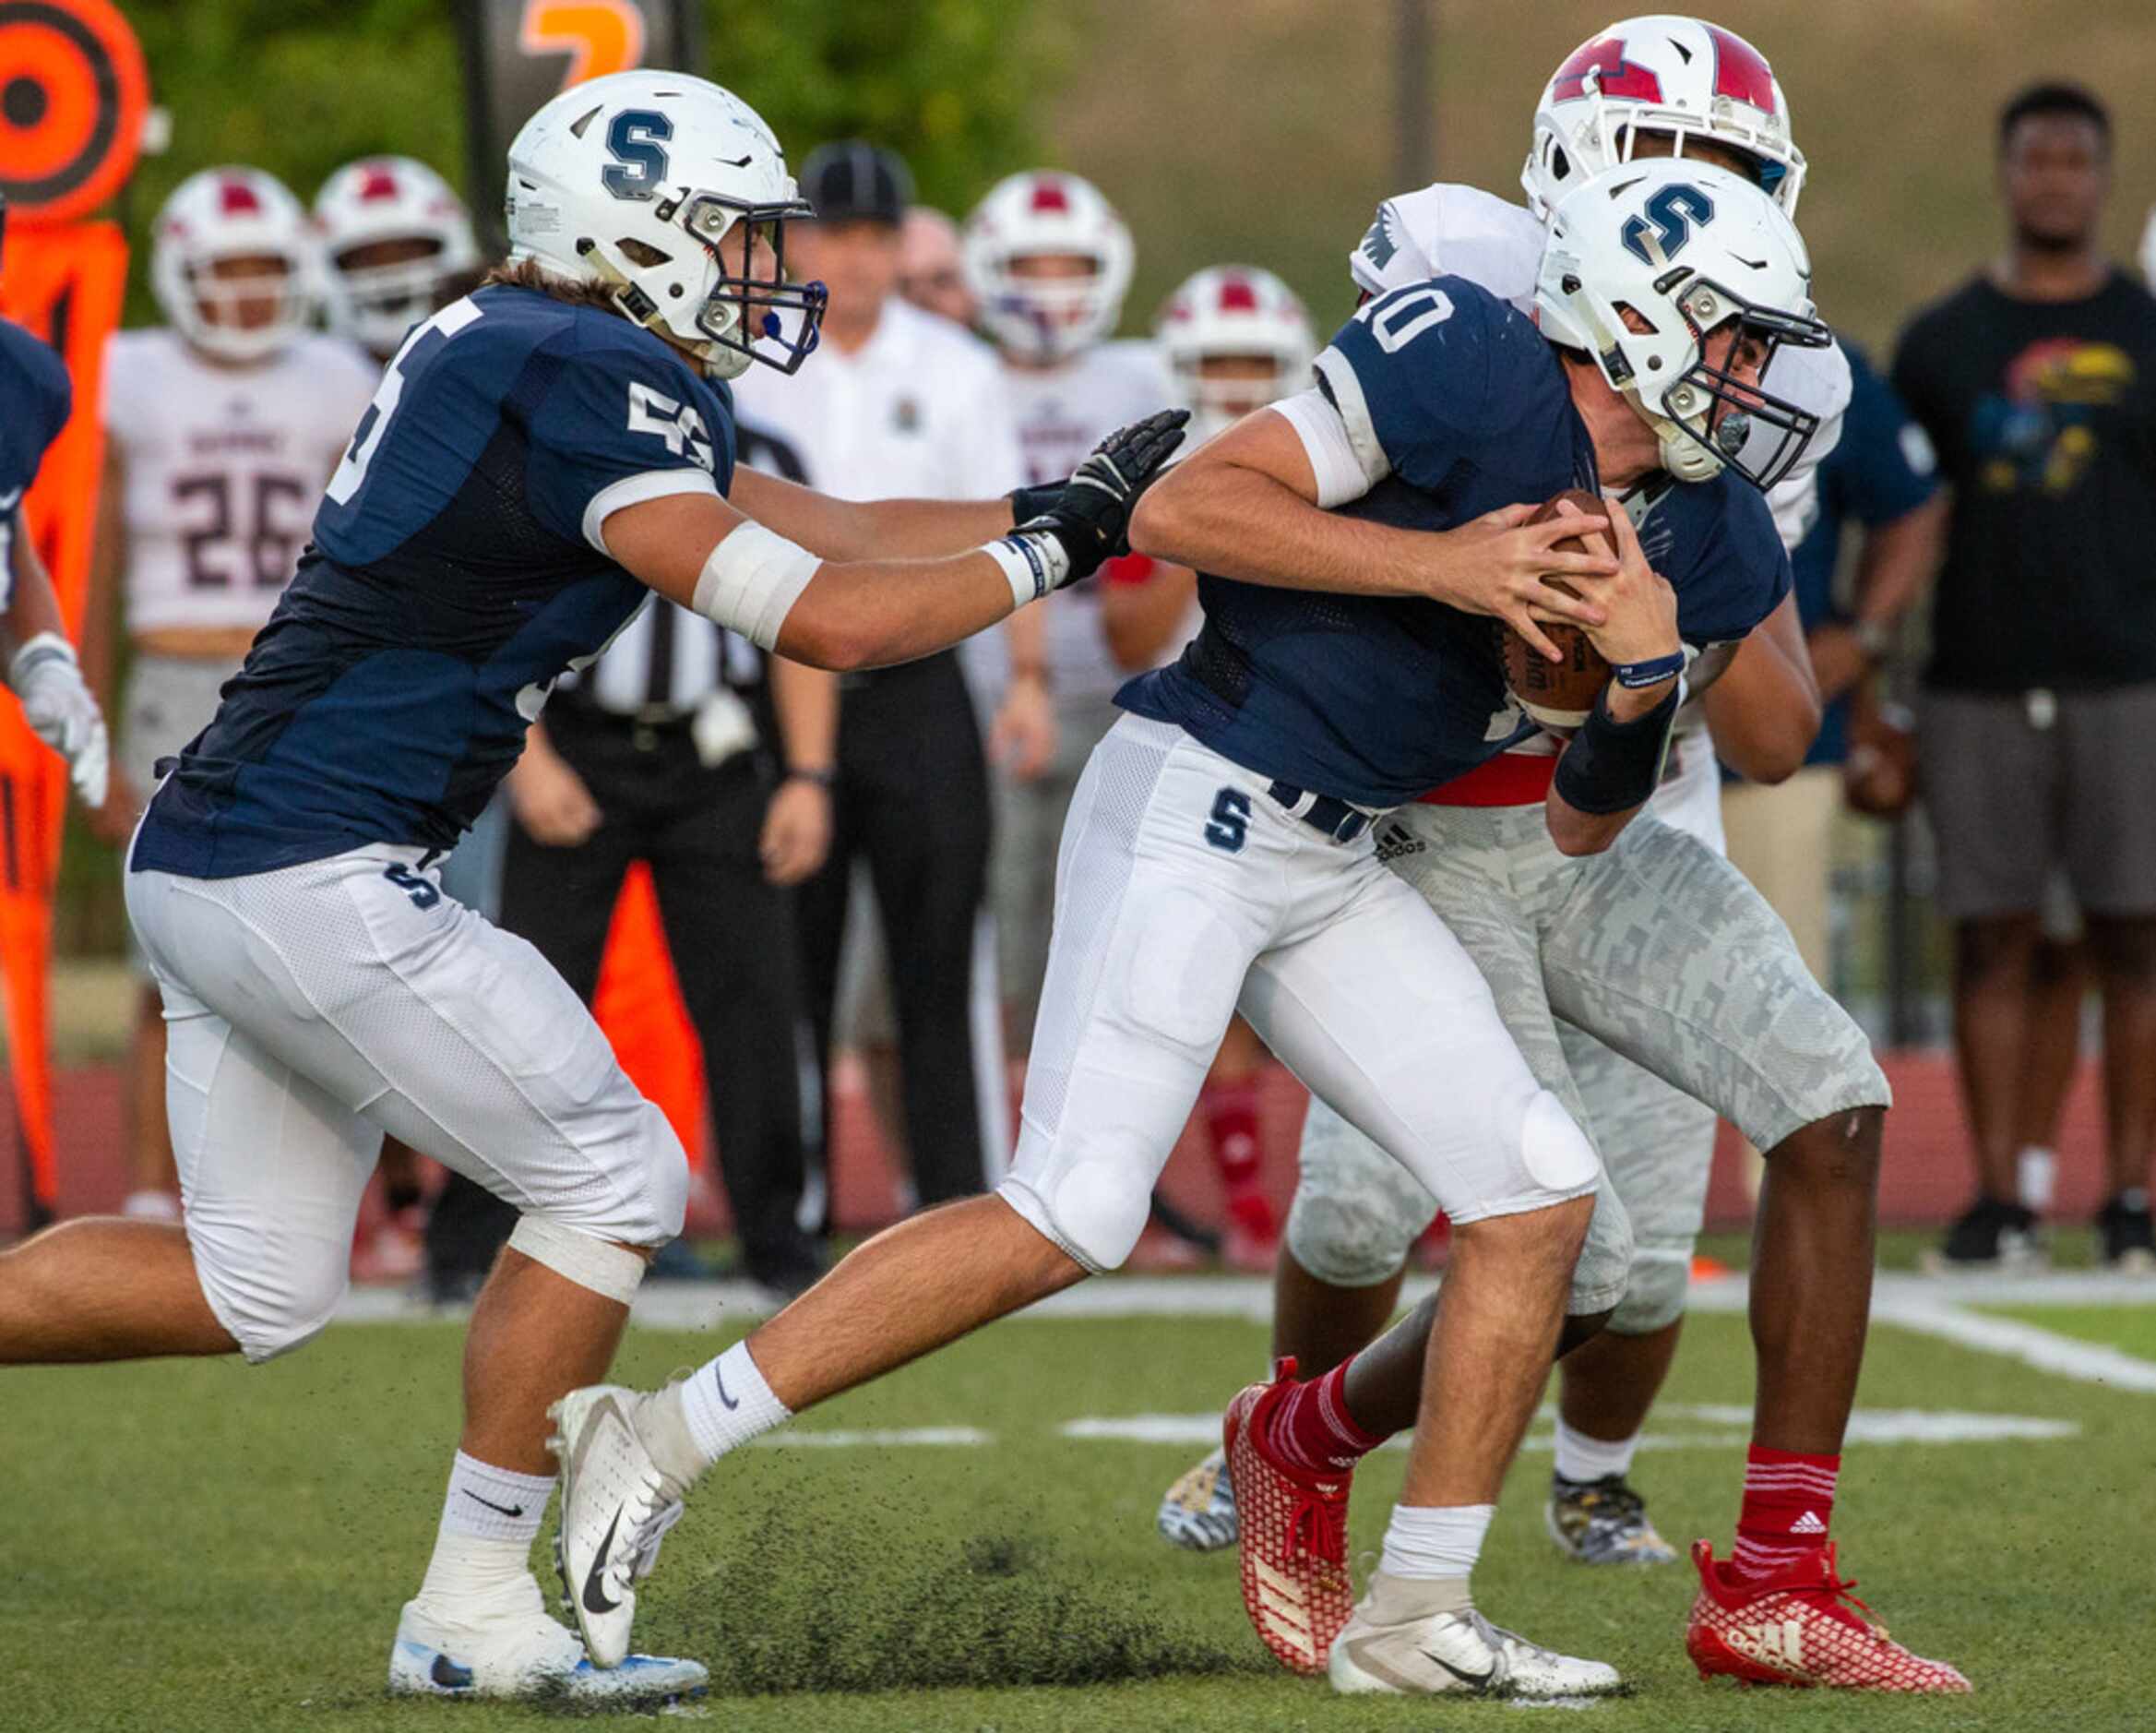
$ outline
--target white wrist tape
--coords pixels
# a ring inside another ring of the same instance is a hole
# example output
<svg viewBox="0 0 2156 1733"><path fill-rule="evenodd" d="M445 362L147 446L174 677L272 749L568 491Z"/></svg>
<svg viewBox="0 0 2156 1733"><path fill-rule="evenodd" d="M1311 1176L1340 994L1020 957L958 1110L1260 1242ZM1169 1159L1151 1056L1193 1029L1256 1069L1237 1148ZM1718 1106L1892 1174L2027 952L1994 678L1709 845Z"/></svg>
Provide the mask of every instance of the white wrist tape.
<svg viewBox="0 0 2156 1733"><path fill-rule="evenodd" d="M38 663L50 660L63 661L71 666L79 665L77 653L71 642L60 634L48 630L35 635L18 649L7 665L7 682L11 689L19 690L22 675Z"/></svg>
<svg viewBox="0 0 2156 1733"><path fill-rule="evenodd" d="M1011 587L1015 609L1038 599L1062 585L1068 576L1071 562L1067 552L1058 537L1042 532L1015 532L981 549L998 563Z"/></svg>
<svg viewBox="0 0 2156 1733"><path fill-rule="evenodd" d="M700 571L693 600L695 611L745 637L766 651L774 649L784 618L822 562L818 556L751 520L744 520L716 544Z"/></svg>

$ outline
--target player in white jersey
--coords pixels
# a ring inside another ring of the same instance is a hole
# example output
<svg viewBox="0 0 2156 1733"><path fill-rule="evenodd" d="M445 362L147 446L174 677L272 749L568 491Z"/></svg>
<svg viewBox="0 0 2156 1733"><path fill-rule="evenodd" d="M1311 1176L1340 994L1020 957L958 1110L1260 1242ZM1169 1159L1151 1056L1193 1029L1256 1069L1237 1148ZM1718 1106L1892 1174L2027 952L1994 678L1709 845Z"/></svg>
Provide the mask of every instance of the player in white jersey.
<svg viewBox="0 0 2156 1733"><path fill-rule="evenodd" d="M1786 102L1765 60L1733 33L1689 18L1649 18L1614 24L1569 55L1544 90L1523 180L1531 209L1511 205L1472 188L1440 185L1387 201L1351 259L1358 287L1374 295L1444 274L1466 275L1518 305L1532 305L1550 209L1584 177L1633 158L1689 157L1755 178L1787 211L1801 190L1805 161L1789 137ZM1711 1157L1716 1112L1578 1030L1559 1022L1561 1054L1529 1051L1566 1070L1635 1235L1625 1297L1604 1331L1564 1358L1556 1467L1546 1519L1566 1555L1588 1562L1659 1562L1674 1559L1626 1478L1643 1423L1674 1357ZM1410 1244L1435 1213L1411 1180L1323 1102L1314 1100L1304 1138L1300 1183L1278 1279L1275 1348L1308 1374L1340 1365L1390 1318ZM1539 991L1506 977L1471 927L1478 901L1517 898L1527 931L1543 932L1571 878L1537 825L1510 827L1500 808L1538 807L1561 742L1546 734L1406 809L1379 834L1379 847L1459 933L1491 977L1509 1025ZM1674 730L1668 773L1650 807L1662 823L1722 853L1716 751L1755 781L1777 782L1796 769L1817 724L1817 700L1791 598ZM1774 369L1773 388L1821 419L1820 434L1770 499L1786 546L1808 527L1816 459L1830 448L1850 388L1840 350L1788 350ZM1694 1619L1701 1669L1741 1670L1717 1644L1729 1632L1717 1622L1796 1551L1761 1537L1752 1483L1792 1470L1754 1450L1734 1568L1702 1565L1704 1610L1720 1585L1731 1598ZM1216 1452L1173 1487L1158 1515L1162 1535L1177 1544L1208 1550L1236 1536L1235 1492ZM1762 1070L1808 1078L1782 1131L1823 1115L1861 1056L1816 1064L1775 1050L1759 1029ZM1916 1676L1873 1655L1835 1655L1822 1643L1804 1682L1887 1684ZM1733 933L1740 914L1707 884L1697 887L1700 922ZM1586 943L1541 966L1635 967ZM1835 1442L1803 1443L1830 1501ZM1419 1365L1426 1317L1401 1326L1403 1359ZM1607 1212L1599 1212L1580 1269L1595 1263ZM1674 474L1688 457L1665 438L1665 455ZM1824 1539L1817 1514L1802 1536Z"/></svg>
<svg viewBox="0 0 2156 1733"><path fill-rule="evenodd" d="M176 188L153 222L150 272L165 327L114 333L102 373L106 460L93 556L89 665L101 691L110 692L107 635L117 605L132 651L112 788L99 827L113 841L124 840L157 781L157 764L177 753L216 711L219 693L277 604L305 543L314 507L375 387L374 374L344 342L307 332L315 267L304 210L284 185L258 169L232 165L201 171ZM142 970L130 1051L131 1213L173 1219L179 1188L164 1114L164 1023L156 986Z"/></svg>
<svg viewBox="0 0 2156 1733"><path fill-rule="evenodd" d="M1074 174L1042 170L1011 175L993 188L968 217L962 237L966 277L980 305L980 325L999 351L1029 485L1068 473L1066 452L1084 453L1106 431L1176 396L1157 353L1149 343L1113 340L1131 280L1135 255L1129 231L1099 189ZM1046 612L1044 652L1036 665L1007 660L1005 643L984 636L968 648L972 676L996 699L1000 727L991 743L998 766L991 888L1010 1051L1027 1052L1046 964L1058 843L1071 797L1089 756L1114 719L1114 694L1127 675L1112 651L1102 621L1101 578L1058 593Z"/></svg>
<svg viewBox="0 0 2156 1733"><path fill-rule="evenodd" d="M411 157L377 156L359 159L332 173L316 195L313 215L322 255L328 329L360 345L380 365L390 360L410 329L463 293L481 260L469 215L456 194L435 170Z"/></svg>

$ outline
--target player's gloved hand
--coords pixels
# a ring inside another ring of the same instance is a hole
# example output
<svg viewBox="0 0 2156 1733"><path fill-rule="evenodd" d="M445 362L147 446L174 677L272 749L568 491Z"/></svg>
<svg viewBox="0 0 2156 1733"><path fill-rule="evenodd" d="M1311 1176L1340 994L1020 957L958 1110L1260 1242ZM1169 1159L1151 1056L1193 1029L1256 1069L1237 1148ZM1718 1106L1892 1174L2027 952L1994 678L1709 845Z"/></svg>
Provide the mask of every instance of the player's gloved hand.
<svg viewBox="0 0 2156 1733"><path fill-rule="evenodd" d="M17 651L8 667L8 684L19 699L25 720L34 733L67 760L76 791L87 807L102 808L107 799L110 760L108 733L101 710L83 679L73 645L56 632L38 632Z"/></svg>
<svg viewBox="0 0 2156 1733"><path fill-rule="evenodd" d="M1007 496L1011 503L1013 527L1024 524L1049 512L1060 503L1067 482L1060 480L1050 484L1036 486L1024 486L1012 490Z"/></svg>
<svg viewBox="0 0 2156 1733"><path fill-rule="evenodd" d="M1034 518L1018 524L1016 533L1044 532L1057 540L1068 556L1069 568L1054 585L1058 588L1092 574L1103 561L1128 551L1127 528L1136 503L1183 441L1189 411L1178 409L1161 412L1113 432L1078 465L1053 505Z"/></svg>

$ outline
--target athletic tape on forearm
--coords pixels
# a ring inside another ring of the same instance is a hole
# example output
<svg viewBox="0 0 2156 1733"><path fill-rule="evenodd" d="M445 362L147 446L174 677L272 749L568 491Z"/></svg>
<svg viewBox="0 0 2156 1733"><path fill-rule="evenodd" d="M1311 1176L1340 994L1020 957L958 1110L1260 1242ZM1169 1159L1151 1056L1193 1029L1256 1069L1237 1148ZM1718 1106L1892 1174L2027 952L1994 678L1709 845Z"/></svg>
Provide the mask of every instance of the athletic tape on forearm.
<svg viewBox="0 0 2156 1733"><path fill-rule="evenodd" d="M755 522L744 520L716 544L701 568L693 600L694 610L723 627L736 631L768 651L774 649L784 618L822 562L819 557Z"/></svg>
<svg viewBox="0 0 2156 1733"><path fill-rule="evenodd" d="M1044 532L1020 531L984 545L982 549L1001 567L1012 591L1015 610L1059 588L1070 573L1070 557L1059 538Z"/></svg>
<svg viewBox="0 0 2156 1733"><path fill-rule="evenodd" d="M509 1239L509 1247L574 1284L625 1306L633 1301L647 1270L647 1261L630 1249L540 1217L521 1214Z"/></svg>
<svg viewBox="0 0 2156 1733"><path fill-rule="evenodd" d="M1593 709L1560 758L1554 778L1555 788L1571 807L1597 817L1625 811L1645 804L1659 784L1672 726L1684 695L1684 682L1679 678L1654 709L1627 723L1616 723L1606 713L1607 692L1598 696Z"/></svg>
<svg viewBox="0 0 2156 1733"><path fill-rule="evenodd" d="M59 633L45 630L35 635L18 649L7 666L7 683L11 689L19 691L23 676L38 663L48 661L62 661L72 666L78 666L77 654L71 643Z"/></svg>

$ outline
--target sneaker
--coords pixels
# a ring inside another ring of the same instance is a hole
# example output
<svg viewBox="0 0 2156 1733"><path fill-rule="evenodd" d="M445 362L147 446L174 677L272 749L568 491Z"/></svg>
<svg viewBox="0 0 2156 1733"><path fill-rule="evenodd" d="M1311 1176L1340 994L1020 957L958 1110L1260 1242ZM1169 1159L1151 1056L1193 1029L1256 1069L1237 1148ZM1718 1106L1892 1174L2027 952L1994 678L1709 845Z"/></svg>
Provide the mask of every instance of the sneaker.
<svg viewBox="0 0 2156 1733"><path fill-rule="evenodd" d="M1554 1474L1544 1517L1552 1538L1566 1556L1581 1563L1656 1565L1674 1561L1678 1554L1658 1533L1646 1514L1643 1498L1618 1474L1581 1483Z"/></svg>
<svg viewBox="0 0 2156 1733"><path fill-rule="evenodd" d="M1352 1470L1322 1480L1274 1463L1261 1445L1273 1411L1293 1385L1295 1360L1277 1361L1273 1382L1247 1387L1231 1403L1223 1420L1223 1442L1233 1501L1237 1511L1241 1584L1246 1613L1262 1642L1281 1664L1297 1673L1315 1674L1325 1668L1333 1641L1352 1613L1354 1597L1344 1558L1347 1508Z"/></svg>
<svg viewBox="0 0 2156 1733"><path fill-rule="evenodd" d="M1929 1273L2017 1272L2042 1267L2047 1261L2037 1215L2024 1206L1982 1196L1949 1228L1941 1246L1924 1254L1924 1264Z"/></svg>
<svg viewBox="0 0 2156 1733"><path fill-rule="evenodd" d="M1702 1584L1690 1616L1685 1646L1703 1679L1722 1673L1747 1684L1875 1690L1905 1692L1967 1692L1972 1689L1967 1678L1947 1663L1919 1657L1893 1641L1852 1593L1855 1582L1838 1579L1832 1542L1806 1555L1777 1576L1759 1582L1739 1578L1728 1563L1715 1561L1709 1542L1699 1540L1692 1549Z"/></svg>
<svg viewBox="0 0 2156 1733"><path fill-rule="evenodd" d="M1343 1693L1494 1693L1542 1697L1582 1696L1616 1690L1622 1680L1608 1664L1557 1654L1491 1623L1478 1611L1434 1611L1428 1609L1431 1584L1374 1572L1368 1591L1331 1648L1328 1670L1332 1688Z"/></svg>
<svg viewBox="0 0 2156 1733"><path fill-rule="evenodd" d="M1156 1515L1157 1530L1171 1545L1196 1552L1213 1552L1236 1543L1238 1532L1234 1493L1224 1451L1215 1449L1184 1475L1166 1491Z"/></svg>
<svg viewBox="0 0 2156 1733"><path fill-rule="evenodd" d="M2152 1220L2148 1191L2137 1188L2117 1193L2107 1201L2094 1220L2102 1239L2102 1255L2104 1267L2122 1273L2144 1273L2156 1269L2156 1223Z"/></svg>
<svg viewBox="0 0 2156 1733"><path fill-rule="evenodd" d="M592 1662L602 1669L620 1666L626 1657L636 1600L635 1585L654 1568L661 1539L682 1514L684 1486L661 1471L634 1424L638 1395L621 1387L595 1386L574 1391L548 1410L557 1428L548 1442L559 1464L561 1500L554 1551L566 1607L575 1618Z"/></svg>
<svg viewBox="0 0 2156 1733"><path fill-rule="evenodd" d="M703 1695L709 1682L707 1667L691 1660L632 1655L609 1670L594 1667L575 1634L544 1614L533 1583L530 1612L469 1623L432 1613L415 1599L403 1607L390 1659L387 1689L392 1695L561 1699L651 1706Z"/></svg>

